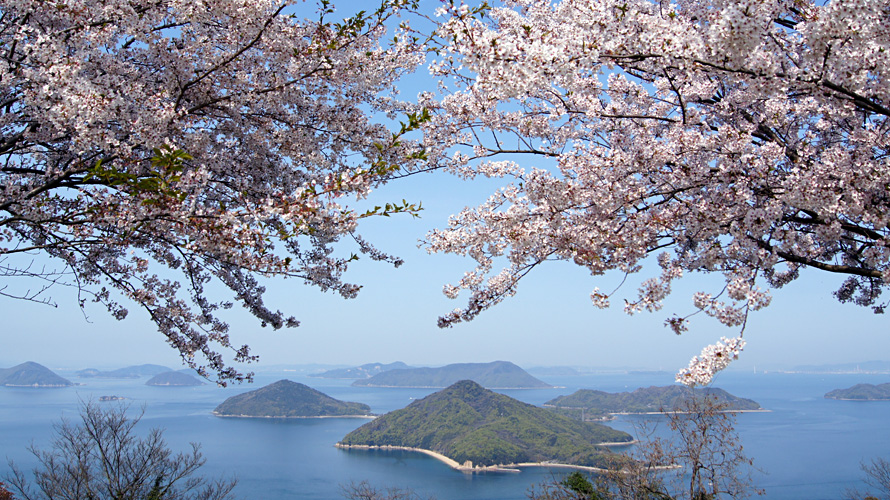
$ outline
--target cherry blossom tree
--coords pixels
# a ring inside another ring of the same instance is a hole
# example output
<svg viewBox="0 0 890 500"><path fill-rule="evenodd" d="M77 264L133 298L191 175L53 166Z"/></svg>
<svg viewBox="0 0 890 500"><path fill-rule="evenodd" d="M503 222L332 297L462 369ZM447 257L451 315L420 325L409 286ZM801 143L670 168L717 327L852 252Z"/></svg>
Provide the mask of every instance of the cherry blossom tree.
<svg viewBox="0 0 890 500"><path fill-rule="evenodd" d="M46 287L75 286L82 304L95 300L121 319L131 303L144 310L189 365L223 383L251 376L231 368L227 356L240 363L255 359L246 346L233 346L220 312L238 302L266 326L296 326L299 322L264 306L263 276L292 277L351 298L360 288L341 279L353 252L336 242L345 240L359 253L398 265L399 261L375 249L355 232L360 218L418 210L410 202L394 203L363 211L347 205L422 156L403 135L419 124L415 115L395 133L384 124L410 110L397 100L394 82L421 62L425 54L404 30L386 35L389 22L407 2L385 0L378 10L335 21L333 7L324 0L302 20L292 2L275 0L1 0L0 5L0 276L0 295L51 303ZM15 288L17 277L44 280L44 288ZM59 267L35 264L46 256ZM220 284L232 293L219 298Z"/></svg>
<svg viewBox="0 0 890 500"><path fill-rule="evenodd" d="M444 291L451 298L468 291L469 304L440 318L441 327L468 320L515 293L520 279L547 260L571 261L595 276L611 271L631 274L659 266L623 304L627 314L659 310L674 281L689 273L721 273L724 289L695 293L691 313L701 312L738 331L739 336L708 347L677 378L689 384L703 384L740 351L747 314L770 304L769 290L792 282L805 267L847 276L835 297L883 312L881 293L890 281L890 158L890 108L890 4L885 0L812 1L808 0L560 0L510 0L497 8L450 3L439 10L441 49L432 70L456 88L440 100L427 93L420 100L434 115L426 125L425 145L434 167L469 178L481 176L505 178L505 186L478 207L465 210L427 238L428 251L468 255L477 267ZM607 307L617 291L594 289L590 296L595 306ZM676 315L665 322L677 334L686 330L689 316Z"/></svg>

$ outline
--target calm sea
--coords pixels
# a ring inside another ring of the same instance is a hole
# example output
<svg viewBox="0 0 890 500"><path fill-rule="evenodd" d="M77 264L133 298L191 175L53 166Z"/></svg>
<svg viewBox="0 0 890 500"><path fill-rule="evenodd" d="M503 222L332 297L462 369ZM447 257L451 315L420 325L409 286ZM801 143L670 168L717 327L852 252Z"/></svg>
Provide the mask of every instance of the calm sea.
<svg viewBox="0 0 890 500"><path fill-rule="evenodd" d="M24 470L35 464L27 449L30 444L45 448L51 439L53 424L63 418L76 419L79 401L106 395L126 396L133 409L145 409L141 428L162 427L170 447L183 450L190 441L200 443L207 462L202 472L209 476L238 477L237 497L244 499L342 499L341 485L365 480L379 487L411 488L425 498L452 499L523 499L533 486L563 475L565 471L534 468L515 473L462 474L425 455L407 452L378 452L336 449L333 443L363 423L364 419L323 419L291 420L216 418L209 412L227 397L285 378L304 383L339 399L364 402L377 414L401 408L433 391L421 389L352 388L349 381L302 377L294 372L260 373L254 385L223 389L210 385L194 388L147 387L144 380L76 379L72 374L60 373L83 386L63 389L0 388L0 478L9 471L4 457L14 460ZM737 424L746 452L765 473L756 477L769 499L840 499L847 488L863 486L859 463L874 457L890 457L890 402L858 402L824 400L823 393L862 382L886 383L890 376L723 373L715 385L743 397L753 398L771 412L741 414ZM534 405L584 387L615 392L672 383L672 374L602 374L571 377L539 377L561 389L500 391ZM639 417L628 417L611 422L614 427L633 432Z"/></svg>

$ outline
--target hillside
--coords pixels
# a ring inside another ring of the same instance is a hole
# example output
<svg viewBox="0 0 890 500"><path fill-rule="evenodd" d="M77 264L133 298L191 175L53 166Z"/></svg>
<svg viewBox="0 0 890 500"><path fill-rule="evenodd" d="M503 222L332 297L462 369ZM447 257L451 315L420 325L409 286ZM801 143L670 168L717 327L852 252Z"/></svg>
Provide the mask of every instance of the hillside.
<svg viewBox="0 0 890 500"><path fill-rule="evenodd" d="M416 368L391 370L383 372L366 379L354 381L353 386L383 387L405 387L444 388L462 380L472 380L487 388L496 389L513 389L548 388L552 386L532 376L521 368L512 363L504 361L497 361L489 363L471 363L453 364L437 368Z"/></svg>
<svg viewBox="0 0 890 500"><path fill-rule="evenodd" d="M826 393L824 397L829 399L852 400L869 401L890 400L890 383L886 383L877 385L862 383L864 384L858 384L846 389L838 389Z"/></svg>
<svg viewBox="0 0 890 500"><path fill-rule="evenodd" d="M76 375L82 378L109 378L118 379L139 378L145 376L153 376L165 372L172 371L168 368L163 366L151 364L130 366L109 371L103 371L91 368L78 371Z"/></svg>
<svg viewBox="0 0 890 500"><path fill-rule="evenodd" d="M589 416L613 413L642 413L666 411L682 407L684 400L690 396L692 390L684 386L674 386L639 388L631 392L611 393L596 390L582 389L570 395L558 397L546 402L544 406L562 409L584 409ZM718 400L721 404L725 404L727 410L756 410L761 409L760 404L752 400L736 397L721 389L713 388L695 389L696 395L705 394Z"/></svg>
<svg viewBox="0 0 890 500"><path fill-rule="evenodd" d="M213 411L214 415L223 416L256 417L295 417L370 416L370 406L360 403L340 401L305 385L288 380L280 380L265 387L228 398Z"/></svg>
<svg viewBox="0 0 890 500"><path fill-rule="evenodd" d="M377 374L394 369L405 369L410 367L402 362L394 362L388 364L374 363L370 363L355 367L329 370L319 374L312 374L310 377L338 379L362 379L369 378Z"/></svg>
<svg viewBox="0 0 890 500"><path fill-rule="evenodd" d="M47 368L35 362L25 362L14 367L6 369L0 369L0 386L15 387L64 387L73 386L74 384L68 380L56 374Z"/></svg>
<svg viewBox="0 0 890 500"><path fill-rule="evenodd" d="M168 371L156 375L148 380L145 385L154 386L199 386L205 384L200 379L188 374L175 371Z"/></svg>
<svg viewBox="0 0 890 500"><path fill-rule="evenodd" d="M474 466L489 466L552 461L558 463L588 466L604 466L611 452L597 444L609 442L628 442L633 439L629 434L598 424L579 422L543 409L488 390L474 381L464 380L412 403L405 408L388 413L360 427L343 438L339 446L396 446L432 450L462 464L470 460Z"/></svg>

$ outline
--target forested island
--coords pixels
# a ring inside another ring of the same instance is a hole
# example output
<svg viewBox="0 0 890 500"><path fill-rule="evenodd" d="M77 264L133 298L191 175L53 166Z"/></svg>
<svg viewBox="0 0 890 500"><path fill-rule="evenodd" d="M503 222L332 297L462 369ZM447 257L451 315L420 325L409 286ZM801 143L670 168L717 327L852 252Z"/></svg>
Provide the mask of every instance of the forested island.
<svg viewBox="0 0 890 500"><path fill-rule="evenodd" d="M366 379L356 380L352 386L383 387L445 388L461 380L472 380L487 388L494 389L512 389L551 388L552 386L530 375L523 369L512 363L504 361L497 361L489 363L466 363L452 364L436 368L416 368L388 370Z"/></svg>
<svg viewBox="0 0 890 500"><path fill-rule="evenodd" d="M176 371L168 371L156 375L147 381L145 385L154 386L197 386L204 385L204 382L192 375Z"/></svg>
<svg viewBox="0 0 890 500"><path fill-rule="evenodd" d="M375 363L369 363L356 367L336 369L329 370L319 374L312 374L311 377L338 379L365 379L386 371L397 369L406 369L410 367L403 362L394 362L389 364Z"/></svg>
<svg viewBox="0 0 890 500"><path fill-rule="evenodd" d="M628 434L600 424L580 422L486 389L476 382L464 380L412 403L405 408L388 413L362 426L345 436L337 446L344 448L384 448L391 447L421 450L438 454L455 468L471 470L488 467L505 467L553 463L592 467L606 467L617 457L605 447L603 443L631 443L632 437Z"/></svg>
<svg viewBox="0 0 890 500"><path fill-rule="evenodd" d="M721 389L713 388L690 389L684 386L675 385L671 386L640 388L630 392L610 393L596 390L582 389L570 395L560 396L544 403L544 406L560 410L569 410L567 414L575 418L600 418L608 414L631 413L647 413L671 411L683 407L686 400L693 394L697 396L706 395L728 410L735 411L743 411L762 410L761 405L755 401L735 396Z"/></svg>
<svg viewBox="0 0 890 500"><path fill-rule="evenodd" d="M283 418L340 417L363 417L372 416L369 406L361 403L340 401L308 386L285 379L276 382L259 389L230 397L214 409L213 414L220 416Z"/></svg>
<svg viewBox="0 0 890 500"><path fill-rule="evenodd" d="M15 387L28 387L45 388L68 387L76 384L58 375L46 367L35 362L30 361L5 369L0 369L0 386Z"/></svg>
<svg viewBox="0 0 890 500"><path fill-rule="evenodd" d="M837 389L826 393L824 397L830 399L864 401L881 401L890 400L890 383L886 383L877 385L863 383L844 389Z"/></svg>

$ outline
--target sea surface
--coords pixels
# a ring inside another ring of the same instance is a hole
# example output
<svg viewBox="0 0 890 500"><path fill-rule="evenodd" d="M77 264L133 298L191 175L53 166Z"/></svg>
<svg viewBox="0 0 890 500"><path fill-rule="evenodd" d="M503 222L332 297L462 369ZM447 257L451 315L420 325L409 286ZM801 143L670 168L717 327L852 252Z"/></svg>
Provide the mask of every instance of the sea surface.
<svg viewBox="0 0 890 500"><path fill-rule="evenodd" d="M236 497L243 499L272 500L342 498L343 485L367 481L376 487L412 489L423 498L454 499L526 499L531 488L567 474L561 469L527 468L518 473L465 474L421 453L336 449L334 443L367 420L344 418L316 419L250 419L213 417L211 410L228 397L285 378L306 384L339 399L367 403L376 414L398 409L434 391L429 389L351 388L351 381L310 378L296 371L259 372L254 384L222 389L210 384L199 387L145 387L145 379L78 379L73 373L59 372L81 386L59 389L0 388L0 480L11 470L3 458L14 460L20 469L29 470L36 463L27 448L48 448L55 425L62 419L77 421L80 402L110 395L125 396L132 412L144 412L139 428L142 433L159 426L171 448L186 451L190 442L200 443L207 462L201 473L211 477L237 477ZM770 412L739 414L736 425L746 452L764 473L755 475L757 486L765 490L765 499L841 499L848 488L865 488L859 464L875 457L890 458L890 402L856 402L823 399L825 392L858 384L890 382L890 375L845 374L831 375L726 372L720 375L714 385L739 396L756 400ZM673 383L671 373L602 373L575 377L538 377L560 388L541 390L507 390L499 392L536 405L584 387L612 392ZM644 417L628 416L616 419L609 425L633 433ZM644 418L657 424L664 417L654 416Z"/></svg>

